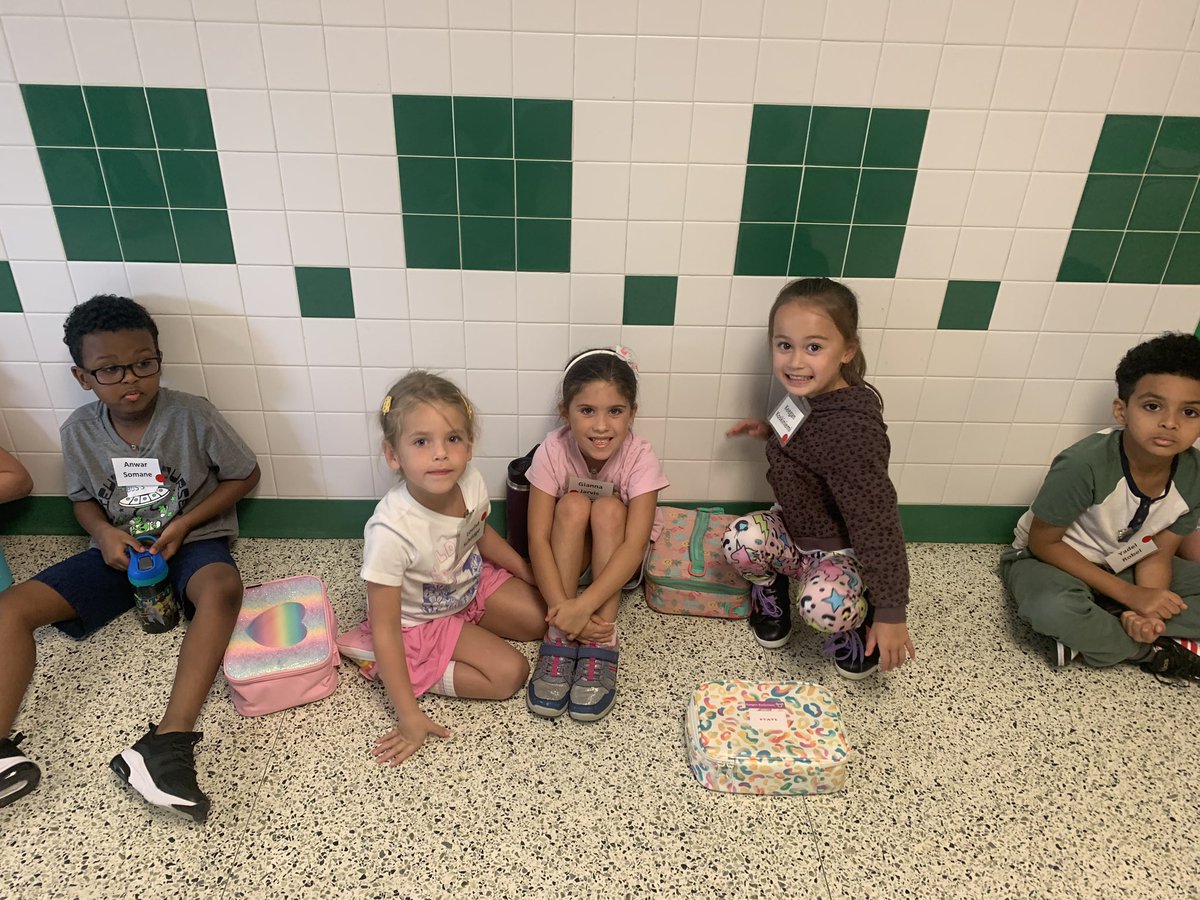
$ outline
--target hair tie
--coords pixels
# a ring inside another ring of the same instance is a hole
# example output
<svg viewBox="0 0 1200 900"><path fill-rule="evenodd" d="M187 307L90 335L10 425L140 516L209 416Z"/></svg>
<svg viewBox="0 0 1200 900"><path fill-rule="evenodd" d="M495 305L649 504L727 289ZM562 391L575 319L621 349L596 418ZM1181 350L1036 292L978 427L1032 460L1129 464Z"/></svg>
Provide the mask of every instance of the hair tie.
<svg viewBox="0 0 1200 900"><path fill-rule="evenodd" d="M640 380L640 371L631 350L623 345L617 345L611 348L598 348L581 353L569 362L563 370L564 378L576 364L588 357L600 354L610 354L616 356L627 364L633 372L636 380Z"/></svg>

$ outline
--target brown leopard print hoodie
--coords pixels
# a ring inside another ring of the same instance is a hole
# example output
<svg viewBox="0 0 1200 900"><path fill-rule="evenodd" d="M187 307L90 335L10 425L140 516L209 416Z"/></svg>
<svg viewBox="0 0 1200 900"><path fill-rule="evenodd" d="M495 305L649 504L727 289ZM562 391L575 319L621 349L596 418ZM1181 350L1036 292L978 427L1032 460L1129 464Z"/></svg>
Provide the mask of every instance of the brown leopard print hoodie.
<svg viewBox="0 0 1200 900"><path fill-rule="evenodd" d="M877 397L867 386L851 386L810 398L812 412L789 442L782 446L774 433L767 442L768 480L780 505L789 536L798 548L829 550L853 548L877 622L904 623L909 596L909 574L896 494L888 473L890 446Z"/></svg>

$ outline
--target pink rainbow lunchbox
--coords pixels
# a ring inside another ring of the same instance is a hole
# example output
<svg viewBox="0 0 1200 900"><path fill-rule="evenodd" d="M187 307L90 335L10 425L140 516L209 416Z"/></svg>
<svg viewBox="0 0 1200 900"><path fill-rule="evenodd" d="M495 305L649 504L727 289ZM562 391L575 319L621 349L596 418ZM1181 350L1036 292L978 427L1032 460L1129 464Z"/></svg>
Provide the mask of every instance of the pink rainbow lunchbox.
<svg viewBox="0 0 1200 900"><path fill-rule="evenodd" d="M807 795L833 792L845 788L850 750L842 729L840 708L828 690L817 684L794 682L760 682L738 680L702 683L692 696L684 720L684 740L691 772L706 789L723 792L780 795Z"/></svg>
<svg viewBox="0 0 1200 900"><path fill-rule="evenodd" d="M323 699L333 693L338 683L338 651L334 641L337 631L335 618L323 582L313 575L301 575L247 586L236 625L224 657L224 672L235 708L244 716L259 716Z"/></svg>

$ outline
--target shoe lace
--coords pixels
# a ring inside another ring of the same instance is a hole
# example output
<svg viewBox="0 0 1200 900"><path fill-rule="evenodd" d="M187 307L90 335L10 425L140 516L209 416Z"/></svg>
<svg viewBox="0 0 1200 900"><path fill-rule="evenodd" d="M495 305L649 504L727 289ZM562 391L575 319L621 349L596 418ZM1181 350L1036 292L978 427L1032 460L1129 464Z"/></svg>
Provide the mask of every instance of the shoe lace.
<svg viewBox="0 0 1200 900"><path fill-rule="evenodd" d="M1196 656L1170 639L1166 639L1156 645L1154 655L1144 664L1144 668L1156 677L1160 683L1177 685L1182 681L1200 681L1200 658Z"/></svg>
<svg viewBox="0 0 1200 900"><path fill-rule="evenodd" d="M865 659L865 648L858 628L832 634L827 639L823 647L823 653L838 663L848 667L856 667L862 665Z"/></svg>
<svg viewBox="0 0 1200 900"><path fill-rule="evenodd" d="M780 618L783 613L772 585L754 585L751 590L752 600L756 608L765 615L772 618Z"/></svg>
<svg viewBox="0 0 1200 900"><path fill-rule="evenodd" d="M155 735L162 749L157 755L163 774L169 773L173 776L178 776L185 786L198 790L196 779L194 749L195 744L202 738L202 734L180 732Z"/></svg>

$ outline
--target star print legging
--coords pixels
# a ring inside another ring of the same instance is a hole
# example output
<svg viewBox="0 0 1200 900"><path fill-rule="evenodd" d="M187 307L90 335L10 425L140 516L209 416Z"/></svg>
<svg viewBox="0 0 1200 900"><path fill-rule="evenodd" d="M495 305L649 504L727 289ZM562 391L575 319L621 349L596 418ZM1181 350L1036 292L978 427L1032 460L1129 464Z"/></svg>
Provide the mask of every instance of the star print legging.
<svg viewBox="0 0 1200 900"><path fill-rule="evenodd" d="M779 573L801 582L800 596L828 596L831 591L838 591L852 608L863 593L863 583L854 557L844 552L804 551L795 546L787 532L778 508L749 514L732 522L723 538L724 556L752 584L769 585Z"/></svg>

